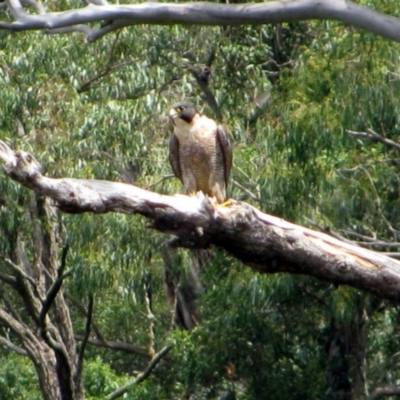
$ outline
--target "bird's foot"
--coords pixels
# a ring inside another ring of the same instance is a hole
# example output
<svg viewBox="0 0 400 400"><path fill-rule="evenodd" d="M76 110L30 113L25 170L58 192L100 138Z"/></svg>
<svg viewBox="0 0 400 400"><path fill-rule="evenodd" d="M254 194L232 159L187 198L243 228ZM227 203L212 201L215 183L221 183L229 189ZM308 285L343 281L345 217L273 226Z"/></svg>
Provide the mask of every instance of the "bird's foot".
<svg viewBox="0 0 400 400"><path fill-rule="evenodd" d="M210 196L211 203L216 206L221 207L227 207L232 205L232 203L230 199L228 199L220 203L216 197L212 196L211 198Z"/></svg>
<svg viewBox="0 0 400 400"><path fill-rule="evenodd" d="M232 205L232 203L230 199L229 199L225 200L225 201L221 203L217 203L217 206L222 207L228 207Z"/></svg>

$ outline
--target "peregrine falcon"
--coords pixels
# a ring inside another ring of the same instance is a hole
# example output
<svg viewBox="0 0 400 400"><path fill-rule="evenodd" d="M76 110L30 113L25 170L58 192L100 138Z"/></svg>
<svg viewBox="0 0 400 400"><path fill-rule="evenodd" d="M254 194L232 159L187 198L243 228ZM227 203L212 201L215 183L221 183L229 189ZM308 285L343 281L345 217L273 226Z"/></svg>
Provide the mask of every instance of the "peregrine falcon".
<svg viewBox="0 0 400 400"><path fill-rule="evenodd" d="M232 149L228 138L229 132L222 125L218 125L215 121L199 113L192 103L181 102L172 106L169 112L169 116L174 124L174 132L170 139L169 146L169 159L175 176L180 179L183 184L186 194L193 195L200 191L213 198L219 203L223 203L226 199L227 186L232 164Z"/></svg>

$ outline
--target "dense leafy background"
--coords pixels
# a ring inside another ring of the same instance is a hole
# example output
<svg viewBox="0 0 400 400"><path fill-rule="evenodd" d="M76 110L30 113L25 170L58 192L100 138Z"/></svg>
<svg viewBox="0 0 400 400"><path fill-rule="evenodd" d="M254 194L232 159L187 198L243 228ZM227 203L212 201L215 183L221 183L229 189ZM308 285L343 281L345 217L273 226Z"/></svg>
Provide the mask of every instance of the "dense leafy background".
<svg viewBox="0 0 400 400"><path fill-rule="evenodd" d="M263 210L306 226L310 220L344 233L349 231L397 242L400 228L399 161L397 151L376 143L350 137L345 130L364 131L369 127L395 141L399 141L400 91L399 45L334 22L306 22L276 26L221 28L217 27L135 26L88 45L81 34L50 36L35 32L12 34L0 30L0 138L34 154L50 175L127 181L158 192L172 194L182 190L176 179L165 178L171 171L167 161L167 146L170 129L166 112L169 106L180 99L193 100L206 115L215 116L188 67L204 68L213 53L210 86L233 136L235 151L231 197L251 202ZM161 247L166 237L149 230L141 218L122 215L62 215L62 219L71 249L68 264L76 269L67 290L85 303L88 292L95 295L95 318L105 337L146 347L149 322L145 312L143 284L151 281L157 350L168 343L175 344L173 352L153 376L130 392L128 399L181 398L293 399L342 399L361 398L379 384L398 384L399 307L350 289L299 277L258 275L214 248L215 259L202 276L205 289L197 302L203 322L192 332L171 329L171 314L163 287ZM84 373L87 398L100 398L127 382L147 364L140 356L88 347ZM0 182L0 254L4 259L13 249L16 230L24 229L28 238L31 228L23 223L29 193L3 176ZM0 399L40 399L33 366L24 358L0 349ZM400 15L396 0L363 2L393 15ZM78 310L71 306L76 332L82 333L84 321ZM398 248L381 246L378 250L394 251ZM62 1L56 7L64 8L72 6ZM105 70L103 77L88 83Z"/></svg>

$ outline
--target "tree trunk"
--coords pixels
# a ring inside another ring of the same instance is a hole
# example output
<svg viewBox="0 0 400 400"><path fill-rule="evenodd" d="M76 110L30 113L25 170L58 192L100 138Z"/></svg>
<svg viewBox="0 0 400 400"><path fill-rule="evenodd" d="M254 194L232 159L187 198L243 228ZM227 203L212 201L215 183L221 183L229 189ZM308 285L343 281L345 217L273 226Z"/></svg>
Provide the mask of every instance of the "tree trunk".
<svg viewBox="0 0 400 400"><path fill-rule="evenodd" d="M329 387L326 396L326 400L356 400L362 398L365 393L365 377L364 373L365 361L366 331L366 311L363 304L354 313L350 320L340 321L337 319L332 319L329 329L328 341L326 346L327 360L327 366L326 371Z"/></svg>
<svg viewBox="0 0 400 400"><path fill-rule="evenodd" d="M59 231L57 210L49 206L44 198L36 195L33 200L29 202L29 216L26 216L26 228L18 226L18 245L14 247L14 253L10 256L14 261L8 260L5 270L8 274L0 274L0 280L12 290L8 297L13 296L24 305L19 313L15 310L4 293L0 293L0 322L19 338L22 348L18 347L6 340L10 349L17 349L20 353L28 356L32 361L36 369L42 394L45 400L79 400L84 398L84 394L79 366L80 361L76 349L73 329L68 307L65 301L62 286L64 277L66 250L64 250L61 262L58 255L59 251L57 243L61 241L61 236ZM32 262L26 251L28 247L34 255Z"/></svg>

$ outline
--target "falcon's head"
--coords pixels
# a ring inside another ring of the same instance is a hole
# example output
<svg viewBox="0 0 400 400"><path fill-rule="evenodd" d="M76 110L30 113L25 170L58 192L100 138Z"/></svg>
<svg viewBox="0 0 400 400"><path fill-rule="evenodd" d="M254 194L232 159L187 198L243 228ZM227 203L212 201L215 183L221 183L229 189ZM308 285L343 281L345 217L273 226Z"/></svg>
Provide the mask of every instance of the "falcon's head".
<svg viewBox="0 0 400 400"><path fill-rule="evenodd" d="M185 121L185 122L190 124L193 120L196 115L198 115L198 112L193 104L188 102L180 102L175 104L170 108L169 112L169 116L175 125L178 119Z"/></svg>

